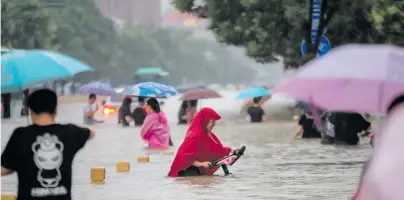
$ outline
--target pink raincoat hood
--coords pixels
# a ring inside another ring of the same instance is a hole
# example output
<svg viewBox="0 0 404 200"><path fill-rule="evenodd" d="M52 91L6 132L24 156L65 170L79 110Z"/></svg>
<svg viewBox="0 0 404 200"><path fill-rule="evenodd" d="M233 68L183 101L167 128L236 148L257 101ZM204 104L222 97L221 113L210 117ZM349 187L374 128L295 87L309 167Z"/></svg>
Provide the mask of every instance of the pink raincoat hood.
<svg viewBox="0 0 404 200"><path fill-rule="evenodd" d="M141 128L140 134L143 140L149 144L149 147L158 148L168 148L169 146L169 135L170 135L168 122L166 116L163 112L157 113L153 113L149 114L146 118Z"/></svg>

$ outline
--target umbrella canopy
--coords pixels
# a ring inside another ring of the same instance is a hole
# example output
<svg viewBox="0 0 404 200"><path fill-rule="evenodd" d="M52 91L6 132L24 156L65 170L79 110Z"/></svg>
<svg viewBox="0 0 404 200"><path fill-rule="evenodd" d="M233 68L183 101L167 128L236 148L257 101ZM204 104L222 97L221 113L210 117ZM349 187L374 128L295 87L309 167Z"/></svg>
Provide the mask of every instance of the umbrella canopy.
<svg viewBox="0 0 404 200"><path fill-rule="evenodd" d="M8 48L2 47L1 48L1 55L3 55L5 53L11 52L12 50Z"/></svg>
<svg viewBox="0 0 404 200"><path fill-rule="evenodd" d="M258 87L256 88L252 88L244 91L240 93L237 97L237 99L242 99L253 98L263 96L269 96L271 94L270 91L263 87Z"/></svg>
<svg viewBox="0 0 404 200"><path fill-rule="evenodd" d="M197 88L199 89L191 89L184 93L182 97L179 99L185 101L202 99L217 98L223 97L220 94L215 91L208 89L203 89Z"/></svg>
<svg viewBox="0 0 404 200"><path fill-rule="evenodd" d="M1 92L4 93L20 92L33 86L48 81L68 78L73 76L78 73L92 70L91 67L71 57L56 52L37 50L27 50L25 51L15 51L7 53L1 56Z"/></svg>
<svg viewBox="0 0 404 200"><path fill-rule="evenodd" d="M395 46L387 45L368 45L350 44L337 47L328 54L305 65L291 78L274 87L271 91L276 92L289 94L300 100L313 103L317 106L333 111L354 112L364 112L376 114L384 114L392 100L400 94L404 93L404 68L402 63L404 63L404 49Z"/></svg>
<svg viewBox="0 0 404 200"><path fill-rule="evenodd" d="M1 47L1 55L4 55L2 54L13 52L23 51L25 50L19 49L11 49L3 47Z"/></svg>
<svg viewBox="0 0 404 200"><path fill-rule="evenodd" d="M113 87L108 83L97 82L93 82L81 86L79 89L79 93L86 94L90 94L92 93L98 95L105 96L109 96L116 93Z"/></svg>
<svg viewBox="0 0 404 200"><path fill-rule="evenodd" d="M178 86L177 89L178 92L183 93L191 89L196 89L198 88L203 89L207 88L205 86L196 84L185 84Z"/></svg>
<svg viewBox="0 0 404 200"><path fill-rule="evenodd" d="M135 85L127 86L120 94L132 96L155 97L160 98L162 97L173 96L177 94L177 92L175 88L174 87L158 83L152 82L143 82L145 83L140 83Z"/></svg>

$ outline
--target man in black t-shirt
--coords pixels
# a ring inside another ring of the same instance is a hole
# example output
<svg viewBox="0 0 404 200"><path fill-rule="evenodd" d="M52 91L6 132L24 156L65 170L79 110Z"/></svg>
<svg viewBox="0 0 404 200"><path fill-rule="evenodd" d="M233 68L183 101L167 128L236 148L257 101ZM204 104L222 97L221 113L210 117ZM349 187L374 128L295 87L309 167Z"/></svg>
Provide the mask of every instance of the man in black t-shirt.
<svg viewBox="0 0 404 200"><path fill-rule="evenodd" d="M87 128L82 128L72 124L63 125L54 123L57 105L57 95L53 91L46 89L34 91L28 98L27 103L31 113L32 125L15 129L10 138L1 156L1 175L4 176L16 172L18 176L18 187L17 200L71 200L72 173L72 165L73 159L76 154L86 143L90 139L94 138L94 132Z"/></svg>
<svg viewBox="0 0 404 200"><path fill-rule="evenodd" d="M249 121L252 123L258 123L266 120L265 112L264 111L260 106L259 104L262 98L263 97L256 97L252 99L254 100L253 101L254 105L248 108L247 113L248 113Z"/></svg>
<svg viewBox="0 0 404 200"><path fill-rule="evenodd" d="M134 109L132 113L132 117L134 120L134 122L135 126L139 126L143 125L145 119L147 115L144 109L144 107L145 97L138 97L138 106Z"/></svg>
<svg viewBox="0 0 404 200"><path fill-rule="evenodd" d="M335 143L337 144L350 145L357 145L359 141L358 133L367 130L371 127L371 123L364 119L362 115L358 113L338 113L336 122L335 127Z"/></svg>
<svg viewBox="0 0 404 200"><path fill-rule="evenodd" d="M306 111L306 113L301 116L298 122L298 126L296 136L302 135L302 138L321 138L321 134L317 129L315 125L313 117L310 111Z"/></svg>

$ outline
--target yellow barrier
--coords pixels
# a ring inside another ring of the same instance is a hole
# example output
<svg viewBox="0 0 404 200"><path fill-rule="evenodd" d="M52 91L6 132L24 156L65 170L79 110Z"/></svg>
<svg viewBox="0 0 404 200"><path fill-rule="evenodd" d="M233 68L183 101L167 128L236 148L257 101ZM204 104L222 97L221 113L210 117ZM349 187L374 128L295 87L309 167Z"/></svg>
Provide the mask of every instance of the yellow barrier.
<svg viewBox="0 0 404 200"><path fill-rule="evenodd" d="M106 172L105 168L99 167L101 168L91 168L91 184L104 184L105 182L105 178Z"/></svg>
<svg viewBox="0 0 404 200"><path fill-rule="evenodd" d="M116 166L117 170L117 172L129 172L130 170L130 163L127 161L121 161L119 162L118 162Z"/></svg>
<svg viewBox="0 0 404 200"><path fill-rule="evenodd" d="M164 152L161 154L166 155L174 155L174 153L170 151L166 151L168 152Z"/></svg>
<svg viewBox="0 0 404 200"><path fill-rule="evenodd" d="M140 156L137 158L137 162L145 163L149 162L149 156L145 155L147 156Z"/></svg>
<svg viewBox="0 0 404 200"><path fill-rule="evenodd" d="M12 194L7 194L3 195L0 195L0 200L16 200L16 195Z"/></svg>

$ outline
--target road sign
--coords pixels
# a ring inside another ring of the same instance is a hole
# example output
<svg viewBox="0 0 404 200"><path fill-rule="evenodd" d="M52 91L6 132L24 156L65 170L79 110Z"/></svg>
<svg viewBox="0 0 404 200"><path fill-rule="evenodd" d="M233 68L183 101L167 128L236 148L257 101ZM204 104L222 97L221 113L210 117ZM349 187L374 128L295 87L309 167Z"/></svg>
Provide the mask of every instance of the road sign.
<svg viewBox="0 0 404 200"><path fill-rule="evenodd" d="M330 51L331 47L331 44L329 40L326 36L322 35L320 39L320 42L318 50L318 55L319 57L323 56Z"/></svg>
<svg viewBox="0 0 404 200"><path fill-rule="evenodd" d="M318 52L317 56L320 57L328 53L331 48L331 44L329 40L326 36L322 35L320 39L320 43L319 45ZM307 45L305 41L303 40L301 44L301 51L303 56L306 56L307 54Z"/></svg>
<svg viewBox="0 0 404 200"><path fill-rule="evenodd" d="M323 0L312 0L313 5L312 14L312 18L311 37L312 43L314 43L316 38L321 16L321 1ZM331 48L331 44L329 40L326 36L322 35L320 39L320 43L319 45L317 57L320 57L326 54ZM303 40L301 44L301 51L304 57L307 55L307 45L305 41ZM323 30L323 34L325 34L327 30L325 27Z"/></svg>
<svg viewBox="0 0 404 200"><path fill-rule="evenodd" d="M312 14L312 25L311 29L312 35L312 40L314 43L314 41L316 37L317 32L320 21L321 5L321 0L312 0L313 5Z"/></svg>

